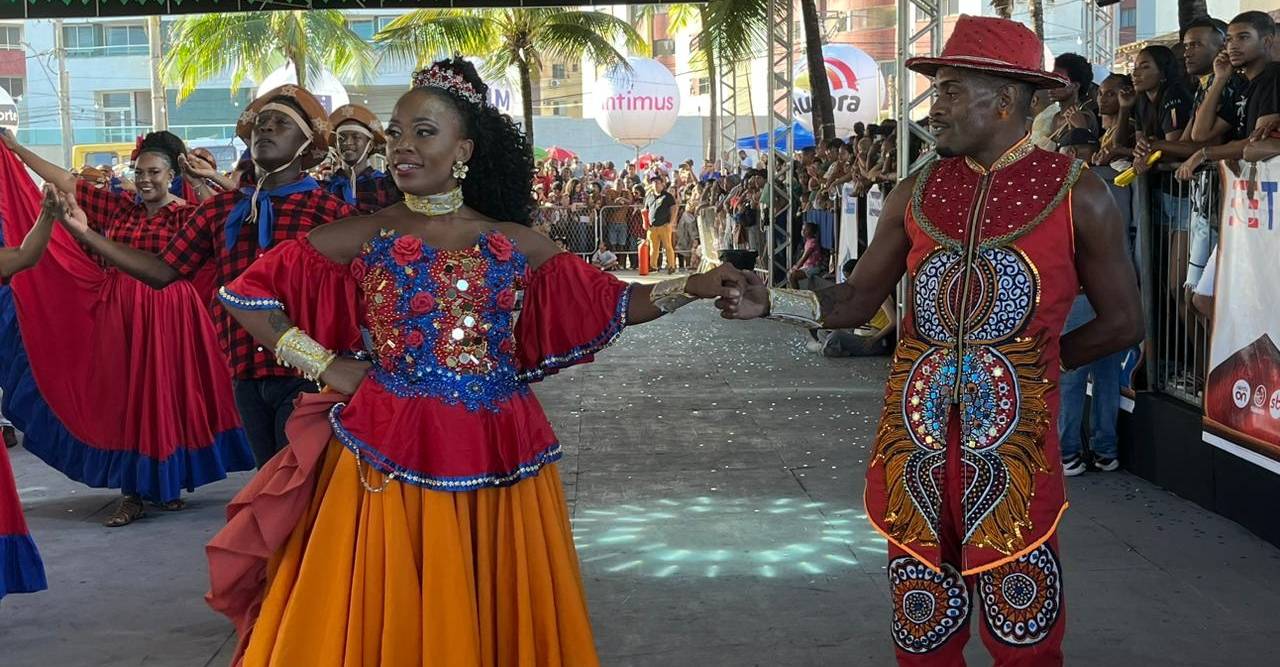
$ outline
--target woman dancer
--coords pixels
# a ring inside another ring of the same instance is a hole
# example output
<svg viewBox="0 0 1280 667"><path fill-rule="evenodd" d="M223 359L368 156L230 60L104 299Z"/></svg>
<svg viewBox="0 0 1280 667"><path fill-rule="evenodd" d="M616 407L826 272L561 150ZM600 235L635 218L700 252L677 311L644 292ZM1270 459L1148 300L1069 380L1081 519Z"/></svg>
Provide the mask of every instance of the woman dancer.
<svg viewBox="0 0 1280 667"><path fill-rule="evenodd" d="M0 600L8 593L28 593L43 590L47 585L42 562L36 547L30 536L22 512L14 477L5 447L0 451ZM12 275L36 265L47 246L53 227L54 219L62 215L62 201L57 190L50 185L45 185L39 216L35 224L18 247L0 249L0 284L7 286ZM25 202L29 207L34 208L34 202Z"/></svg>
<svg viewBox="0 0 1280 667"><path fill-rule="evenodd" d="M414 75L414 87L398 101L387 130L393 175L406 200L378 213L318 228L305 239L279 245L219 293L241 324L281 360L329 386L334 392L304 397L288 427L290 443L230 505L230 524L209 544L213 607L234 618L240 634L239 663L246 665L595 665L596 656L557 467L562 450L528 384L569 365L588 362L629 324L643 323L699 298L737 299L741 274L729 267L652 286L630 286L580 260L528 228L533 167L530 149L512 121L485 102L486 88L471 65L459 59L439 62ZM373 362L336 354L360 344L358 325L366 331ZM523 309L517 321L513 312L523 287Z"/></svg>
<svg viewBox="0 0 1280 667"><path fill-rule="evenodd" d="M112 269L104 269L68 237L55 237L51 257L14 286L15 299L0 300L0 312L16 311L21 329L0 337L0 348L11 360L0 381L8 399L7 414L26 435L26 448L72 479L94 487L120 489L124 497L103 523L109 527L125 526L145 515L144 498L171 512L183 508L180 493L225 478L228 472L252 469L253 461L233 400L228 362L220 350L204 298L185 280L159 291ZM2 141L41 177L76 200L67 213L114 240L147 252L160 252L185 221L193 206L171 194L169 187L185 149L181 140L168 132L149 133L140 144L136 164L136 197L94 187L34 154L5 132ZM34 189L22 168L9 157L6 176ZM6 216L6 232L22 232L23 216Z"/></svg>

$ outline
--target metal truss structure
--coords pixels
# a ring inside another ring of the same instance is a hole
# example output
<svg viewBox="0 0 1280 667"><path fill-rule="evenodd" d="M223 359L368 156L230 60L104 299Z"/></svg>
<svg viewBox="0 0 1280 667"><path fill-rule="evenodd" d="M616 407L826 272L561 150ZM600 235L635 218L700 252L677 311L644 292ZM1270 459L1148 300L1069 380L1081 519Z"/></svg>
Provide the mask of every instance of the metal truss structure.
<svg viewBox="0 0 1280 667"><path fill-rule="evenodd" d="M1083 16L1082 25L1084 44L1082 53L1090 62L1111 67L1114 61L1116 48L1118 43L1118 25L1114 20L1115 5L1100 7L1093 2L1084 1L1082 5Z"/></svg>
<svg viewBox="0 0 1280 667"><path fill-rule="evenodd" d="M932 156L931 149L913 161L910 150L913 135L931 146L933 138L926 128L914 121L918 111L927 107L933 94L930 88L918 95L913 94L913 73L906 69L905 62L910 57L938 55L943 43L943 32L941 0L897 0L896 60L895 77L895 117L898 123L897 172L900 178L904 178L920 169Z"/></svg>
<svg viewBox="0 0 1280 667"><path fill-rule="evenodd" d="M792 196L794 140L792 131L794 116L792 103L795 42L794 0L769 0L766 50L770 69L767 80L768 119L766 132L771 144L767 161L767 181L771 189L767 207L763 207L762 214L766 216L768 233L766 244L768 259L769 282L785 282L787 273L792 265ZM782 141L774 141L776 131L783 128Z"/></svg>

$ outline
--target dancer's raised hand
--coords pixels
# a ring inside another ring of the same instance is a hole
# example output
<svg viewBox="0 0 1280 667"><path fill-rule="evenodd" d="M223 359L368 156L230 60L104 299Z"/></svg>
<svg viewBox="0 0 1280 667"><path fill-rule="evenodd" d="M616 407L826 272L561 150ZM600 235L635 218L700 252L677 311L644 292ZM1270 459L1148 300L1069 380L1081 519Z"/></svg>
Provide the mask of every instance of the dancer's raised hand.
<svg viewBox="0 0 1280 667"><path fill-rule="evenodd" d="M50 183L45 183L42 189L42 199L41 203L42 213L50 216L55 219L62 217L64 213L64 208L59 191Z"/></svg>
<svg viewBox="0 0 1280 667"><path fill-rule="evenodd" d="M88 232L89 226L85 212L78 205L73 195L59 191L58 196L62 209L60 221L73 235L78 237Z"/></svg>

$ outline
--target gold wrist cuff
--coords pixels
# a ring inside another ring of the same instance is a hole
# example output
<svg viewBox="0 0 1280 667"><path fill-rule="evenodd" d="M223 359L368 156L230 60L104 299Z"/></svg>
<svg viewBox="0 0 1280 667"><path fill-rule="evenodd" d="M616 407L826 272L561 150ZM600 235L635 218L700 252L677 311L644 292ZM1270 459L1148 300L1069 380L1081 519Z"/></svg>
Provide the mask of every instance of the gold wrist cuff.
<svg viewBox="0 0 1280 667"><path fill-rule="evenodd" d="M295 326L291 328L282 335L275 345L275 352L278 363L284 366L296 368L306 379L316 382L337 357L336 353L326 348Z"/></svg>
<svg viewBox="0 0 1280 667"><path fill-rule="evenodd" d="M663 313L670 313L688 304L698 300L695 296L688 294L685 290L688 276L666 280L655 284L650 294L650 302Z"/></svg>
<svg viewBox="0 0 1280 667"><path fill-rule="evenodd" d="M821 307L816 293L808 290L798 290L778 288L770 288L769 293L769 313L766 318L784 323L811 329L821 328Z"/></svg>

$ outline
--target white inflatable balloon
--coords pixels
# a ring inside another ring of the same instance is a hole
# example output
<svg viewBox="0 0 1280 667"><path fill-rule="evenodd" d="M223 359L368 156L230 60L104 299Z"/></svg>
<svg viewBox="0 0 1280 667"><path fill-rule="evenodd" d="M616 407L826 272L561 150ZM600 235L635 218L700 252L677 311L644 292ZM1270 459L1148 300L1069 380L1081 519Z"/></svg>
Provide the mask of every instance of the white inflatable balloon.
<svg viewBox="0 0 1280 667"><path fill-rule="evenodd" d="M837 136L846 137L853 134L855 123L869 124L877 122L885 87L879 66L869 55L854 46L845 44L827 44L822 49L825 73L831 90ZM807 61L801 60L794 73L793 100L793 110L796 120L812 132L812 101Z"/></svg>
<svg viewBox="0 0 1280 667"><path fill-rule="evenodd" d="M318 77L309 77L307 88L321 103L327 112L331 113L335 109L348 104L350 100L345 87L331 71L324 69ZM256 98L274 89L287 84L297 84L296 72L292 63L287 63L263 79L256 92Z"/></svg>
<svg viewBox="0 0 1280 667"><path fill-rule="evenodd" d="M0 87L0 126L16 136L19 126L19 117L18 108L16 103L7 91Z"/></svg>
<svg viewBox="0 0 1280 667"><path fill-rule="evenodd" d="M638 148L645 146L664 136L674 127L679 111L679 89L674 75L664 64L649 58L627 57L631 72L619 66L612 68L603 75L593 92L593 102L596 121L603 131L618 142Z"/></svg>

